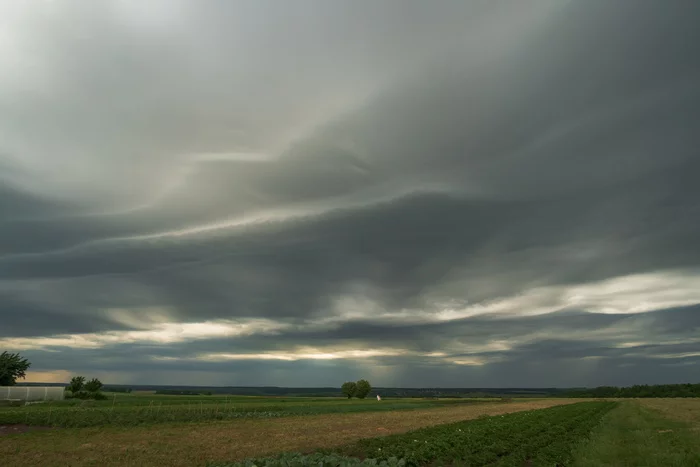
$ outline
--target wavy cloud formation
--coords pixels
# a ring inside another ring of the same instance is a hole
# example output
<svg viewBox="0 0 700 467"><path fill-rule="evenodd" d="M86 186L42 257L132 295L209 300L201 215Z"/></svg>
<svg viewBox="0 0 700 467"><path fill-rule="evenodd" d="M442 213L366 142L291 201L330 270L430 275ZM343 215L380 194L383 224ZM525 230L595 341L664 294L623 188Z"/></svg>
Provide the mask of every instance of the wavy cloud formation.
<svg viewBox="0 0 700 467"><path fill-rule="evenodd" d="M0 60L7 65L0 82L0 347L27 352L41 377L56 378L74 371L98 373L109 382L296 385L336 385L350 377L369 377L378 385L415 386L427 380L446 386L567 386L691 381L700 378L700 247L700 157L700 59L693 46L700 42L700 7L686 3L579 1L448 1L436 5L418 1L191 2L79 1L52 2L7 1L0 6Z"/></svg>

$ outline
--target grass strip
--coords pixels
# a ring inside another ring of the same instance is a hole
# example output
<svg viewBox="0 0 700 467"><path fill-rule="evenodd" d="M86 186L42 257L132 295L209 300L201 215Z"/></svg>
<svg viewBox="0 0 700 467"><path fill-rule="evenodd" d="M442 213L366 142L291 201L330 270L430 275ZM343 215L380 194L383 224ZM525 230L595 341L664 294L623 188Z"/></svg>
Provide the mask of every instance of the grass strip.
<svg viewBox="0 0 700 467"><path fill-rule="evenodd" d="M575 449L573 465L577 467L603 467L607 466L622 467L700 467L700 439L697 431L693 431L693 427L686 423L666 418L657 412L643 406L638 401L624 401L618 408L606 414L601 425L593 431L590 438Z"/></svg>

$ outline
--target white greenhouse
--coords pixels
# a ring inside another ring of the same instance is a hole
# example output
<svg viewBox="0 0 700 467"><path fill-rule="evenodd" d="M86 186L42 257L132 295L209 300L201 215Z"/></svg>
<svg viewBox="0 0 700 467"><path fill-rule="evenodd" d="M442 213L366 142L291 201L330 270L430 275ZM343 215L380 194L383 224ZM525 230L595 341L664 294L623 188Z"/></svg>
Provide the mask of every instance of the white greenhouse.
<svg viewBox="0 0 700 467"><path fill-rule="evenodd" d="M61 386L46 387L34 386L0 386L0 400L15 400L31 402L36 401L48 401L63 400L65 396L65 388Z"/></svg>

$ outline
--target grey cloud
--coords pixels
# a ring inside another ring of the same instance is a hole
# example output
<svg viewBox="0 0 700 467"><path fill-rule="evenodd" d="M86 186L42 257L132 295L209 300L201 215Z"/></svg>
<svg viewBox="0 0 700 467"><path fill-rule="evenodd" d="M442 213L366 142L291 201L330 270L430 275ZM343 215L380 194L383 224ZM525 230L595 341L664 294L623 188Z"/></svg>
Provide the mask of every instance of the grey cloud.
<svg viewBox="0 0 700 467"><path fill-rule="evenodd" d="M107 311L162 308L175 320L191 322L234 317L263 317L290 322L312 322L337 314L338 300L351 296L389 312L405 308L437 314L449 302L476 304L517 296L548 285L572 286L629 275L687 269L690 275L700 264L700 189L697 184L700 110L697 5L652 2L539 2L534 6L507 1L441 3L302 2L290 7L263 2L157 3L149 12L109 3L68 2L52 17L22 16L13 70L0 80L0 283L0 316L22 315L0 330L4 338L125 329ZM530 359L603 357L596 371L581 377L563 370L557 384L618 378L612 360L638 369L619 380L638 381L645 368L678 380L684 367L669 370L653 357L656 351L691 352L693 344L669 344L698 327L694 308L635 316L584 314L575 310L538 317L472 318L447 324L390 324L372 318L321 331L304 328L278 336L196 341L157 350L165 354L237 348L265 351L308 342L369 346L381 342L427 352L457 343L482 344L498 338L513 343L512 350L471 354L505 359L463 371L484 384L519 385L549 377L535 368L530 375L510 365ZM424 360L393 360L395 381L404 381L412 367L454 386L464 368L428 369ZM625 326L645 330L649 343L630 358L599 330L609 326L622 337ZM25 50L37 50L35 60L46 73L36 75L22 57ZM576 329L585 335L574 342L545 335ZM143 347L120 350L121 372ZM206 366L253 371L257 367L238 362ZM84 352L109 367L107 349ZM177 365L157 361L148 371ZM279 372L293 364L269 363ZM65 367L76 353L63 353ZM537 333L536 342L521 340Z"/></svg>
<svg viewBox="0 0 700 467"><path fill-rule="evenodd" d="M482 357L499 361L519 361L549 359L580 359L586 357L606 357L625 363L629 360L673 354L698 352L700 345L697 338L700 322L698 306L669 310L662 310L641 315L603 315L569 311L534 317L516 317L496 319L487 317L468 318L447 323L404 324L400 322L355 321L311 330L300 323L296 327L266 335L257 335L232 338L215 338L163 346L155 344L132 347L122 346L117 349L119 354L147 354L155 356L187 359L201 354L216 353L264 353L268 351L288 351L300 346L337 349L371 349L388 347L423 353L442 352L452 357ZM407 359L417 361L417 357L381 357L376 360L398 364ZM509 350L483 350L495 341L512 345ZM421 358L420 362L440 363L433 358ZM473 349L466 352L458 348Z"/></svg>
<svg viewBox="0 0 700 467"><path fill-rule="evenodd" d="M390 72L396 72L419 55L420 48L435 49L450 35L463 34L465 24L478 24L484 13L498 18L500 11L477 5L446 4L441 12L434 12L417 2L400 6L401 15L394 14L399 4L343 3L333 7L317 1L293 6L268 5L261 2L216 3L203 7L184 2L156 7L146 12L133 3L92 4L81 1L65 3L54 16L37 17L18 24L34 34L21 37L27 49L42 52L39 58L48 68L51 95L34 93L32 70L21 61L8 78L13 86L1 95L8 111L4 124L15 131L18 148L33 153L52 150L64 164L95 176L93 181L77 177L77 170L59 174L78 186L66 187L70 192L85 184L92 189L129 198L150 192L146 184L172 161L172 153L242 150L264 150L280 136L284 142L296 121L322 111L326 102L346 95L350 100ZM43 138L25 145L29 128L42 132ZM118 184L128 180L129 194ZM68 25L81 24L80 28L67 31ZM512 0L509 7L521 10ZM541 9L552 2L540 2ZM136 162L141 170L132 170Z"/></svg>
<svg viewBox="0 0 700 467"><path fill-rule="evenodd" d="M0 214L4 224L5 223L30 220L32 216L50 215L51 213L60 212L66 208L60 204L48 199L44 199L24 190L19 189L0 179ZM15 175L10 167L4 167L0 164L0 170L5 177Z"/></svg>
<svg viewBox="0 0 700 467"><path fill-rule="evenodd" d="M687 243L677 241L698 231L689 220L660 232L638 224L641 216L665 215L664 210L654 210L654 205L632 212L626 202L611 206L612 197L607 192L587 199L568 199L539 203L472 202L439 195L416 196L382 206L329 214L323 218L261 227L213 239L140 242L128 247L103 246L81 252L0 261L0 271L8 278L68 278L68 282L79 284L82 277L97 276L90 287L94 290L113 282L139 282L174 307L198 317L255 316L293 316L312 313L328 303L328 298L351 291L355 285L366 285L372 297L390 307L430 305L423 300L427 291L439 298L454 297L476 302L516 293L532 286L588 281L665 268L697 265L697 250L687 250ZM118 304L122 295L113 299Z"/></svg>
<svg viewBox="0 0 700 467"><path fill-rule="evenodd" d="M60 300L54 299L49 302L35 299L31 294L25 294L0 291L0 314L3 318L3 322L0 328L0 339L7 338L33 336L44 336L58 334L73 334L99 332L107 329L118 330L125 329L124 325L115 322L85 306L77 307L75 301L68 303Z"/></svg>

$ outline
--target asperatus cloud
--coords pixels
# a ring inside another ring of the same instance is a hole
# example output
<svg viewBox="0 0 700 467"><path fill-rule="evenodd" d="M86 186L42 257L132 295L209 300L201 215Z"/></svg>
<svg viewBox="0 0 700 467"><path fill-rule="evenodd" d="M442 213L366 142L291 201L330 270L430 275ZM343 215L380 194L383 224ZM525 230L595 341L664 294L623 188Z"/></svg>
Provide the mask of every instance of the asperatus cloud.
<svg viewBox="0 0 700 467"><path fill-rule="evenodd" d="M535 0L437 2L409 1L74 1L0 2L0 348L20 352L33 362L27 381L64 382L70 374L89 374L116 384L182 384L196 379L202 385L338 386L338 382L368 378L376 386L407 387L424 380L437 387L562 387L683 382L689 367L700 364L700 58L699 3Z"/></svg>

